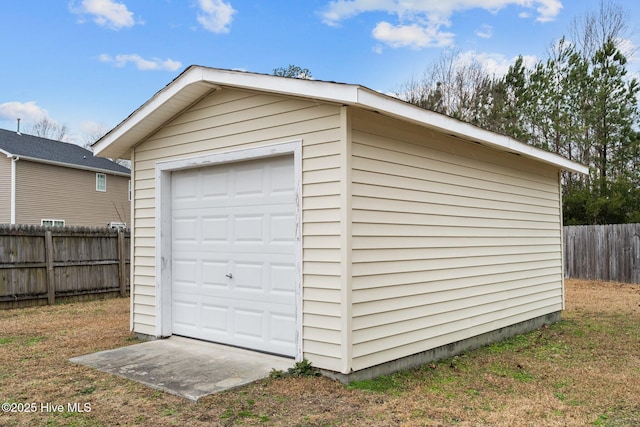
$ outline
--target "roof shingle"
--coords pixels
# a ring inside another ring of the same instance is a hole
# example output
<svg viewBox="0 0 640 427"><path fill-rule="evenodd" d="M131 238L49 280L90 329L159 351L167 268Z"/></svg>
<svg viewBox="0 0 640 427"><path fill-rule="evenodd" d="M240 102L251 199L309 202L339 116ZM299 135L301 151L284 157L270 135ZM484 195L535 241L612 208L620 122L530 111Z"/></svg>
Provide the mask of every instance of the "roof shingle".
<svg viewBox="0 0 640 427"><path fill-rule="evenodd" d="M25 157L31 159L64 164L77 168L97 170L122 174L131 174L129 169L106 158L95 157L92 152L80 146L73 144L15 132L3 129L0 129L0 150L4 151L12 155Z"/></svg>

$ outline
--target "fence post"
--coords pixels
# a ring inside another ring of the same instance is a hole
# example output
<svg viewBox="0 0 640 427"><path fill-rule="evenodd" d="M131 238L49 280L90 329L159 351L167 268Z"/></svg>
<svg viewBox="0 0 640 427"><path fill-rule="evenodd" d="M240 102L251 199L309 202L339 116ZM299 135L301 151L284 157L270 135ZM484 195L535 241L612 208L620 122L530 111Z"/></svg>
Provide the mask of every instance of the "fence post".
<svg viewBox="0 0 640 427"><path fill-rule="evenodd" d="M52 237L52 232L48 229L45 233L45 251L46 273L46 281L48 296L48 304L52 306L55 302L55 288L54 259L54 251Z"/></svg>
<svg viewBox="0 0 640 427"><path fill-rule="evenodd" d="M126 273L125 271L126 263L125 256L126 258L125 238L124 231L119 229L118 234L118 249L119 271L119 275L120 297L126 297Z"/></svg>

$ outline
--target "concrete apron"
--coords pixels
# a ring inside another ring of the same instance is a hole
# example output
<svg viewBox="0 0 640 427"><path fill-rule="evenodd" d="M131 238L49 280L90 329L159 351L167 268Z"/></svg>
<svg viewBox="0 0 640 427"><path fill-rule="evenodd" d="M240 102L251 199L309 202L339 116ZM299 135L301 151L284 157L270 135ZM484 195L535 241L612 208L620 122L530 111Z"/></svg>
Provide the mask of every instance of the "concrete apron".
<svg viewBox="0 0 640 427"><path fill-rule="evenodd" d="M272 369L285 370L295 365L293 359L282 357L180 337L173 336L167 339L158 340L71 358L71 362L87 366L133 380L163 391L195 401L204 396L248 384L257 380L268 377Z"/></svg>

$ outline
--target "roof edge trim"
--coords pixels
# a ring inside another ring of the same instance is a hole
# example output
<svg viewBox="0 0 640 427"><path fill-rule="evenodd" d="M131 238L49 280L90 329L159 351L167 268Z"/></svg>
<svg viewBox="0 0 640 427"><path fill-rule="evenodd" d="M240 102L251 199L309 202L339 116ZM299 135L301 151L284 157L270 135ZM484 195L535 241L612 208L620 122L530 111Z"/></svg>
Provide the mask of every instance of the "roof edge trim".
<svg viewBox="0 0 640 427"><path fill-rule="evenodd" d="M462 121L415 106L403 101L359 85L279 77L270 75L228 70L192 65L183 72L93 145L95 154L113 157L116 151L120 154L131 148L144 133L135 136L134 129L158 109L168 108L171 113L178 114L180 111L172 111L171 99L188 86L196 84L215 90L225 86L242 89L273 93L353 106L383 113L399 119L482 144L497 150L514 153L552 165L561 169L582 174L588 174L589 168L559 155L539 149L509 137L492 132ZM195 102L207 93L204 87L198 99L194 93L191 102ZM117 140L119 144L109 154L104 152Z"/></svg>
<svg viewBox="0 0 640 427"><path fill-rule="evenodd" d="M187 86L198 82L203 81L202 71L201 67L195 66L190 66L171 82L156 93L140 107L132 113L114 128L92 145L95 155L99 155L103 151L114 141L123 136L139 123L145 119L149 114L171 100L171 98Z"/></svg>
<svg viewBox="0 0 640 427"><path fill-rule="evenodd" d="M568 171L583 174L589 174L588 167L553 153L537 148L514 139L435 112L395 99L363 87L359 89L358 104L366 108L386 113L401 119L410 121L423 126L427 126L446 134L450 134L468 140L476 141L486 146L503 151L512 152L529 158L536 159Z"/></svg>

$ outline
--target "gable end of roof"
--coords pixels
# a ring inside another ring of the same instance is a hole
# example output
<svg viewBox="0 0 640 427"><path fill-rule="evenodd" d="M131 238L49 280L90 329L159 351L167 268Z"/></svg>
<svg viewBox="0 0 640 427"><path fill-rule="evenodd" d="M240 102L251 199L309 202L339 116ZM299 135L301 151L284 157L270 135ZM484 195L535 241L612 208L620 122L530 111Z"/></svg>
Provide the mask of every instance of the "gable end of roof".
<svg viewBox="0 0 640 427"><path fill-rule="evenodd" d="M560 169L583 174L589 173L587 167L550 152L541 150L506 136L501 135L435 112L429 111L403 101L358 85L331 82L280 77L269 75L218 69L193 65L188 68L102 138L95 143L93 147L97 155L122 158L128 158L131 149L166 123L211 92L227 87L299 97L371 110L430 129L449 134L499 150L513 153L552 165Z"/></svg>

